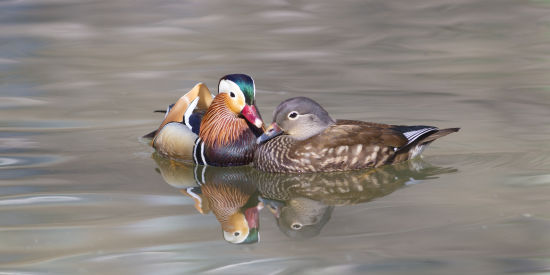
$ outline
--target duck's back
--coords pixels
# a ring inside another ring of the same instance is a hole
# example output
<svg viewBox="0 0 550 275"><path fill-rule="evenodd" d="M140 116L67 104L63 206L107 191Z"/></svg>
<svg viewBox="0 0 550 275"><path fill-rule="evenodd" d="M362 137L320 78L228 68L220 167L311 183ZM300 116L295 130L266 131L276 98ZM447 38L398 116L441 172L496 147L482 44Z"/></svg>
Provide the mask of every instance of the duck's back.
<svg viewBox="0 0 550 275"><path fill-rule="evenodd" d="M346 171L380 166L386 164L401 162L419 154L426 145L437 138L458 130L454 128L441 130L430 126L399 126L349 120L339 120L319 134L302 141L296 140L286 135L279 136L264 144L256 151L254 166L261 170L271 172L287 172L296 173Z"/></svg>
<svg viewBox="0 0 550 275"><path fill-rule="evenodd" d="M395 154L395 149L407 144L407 138L401 133L393 129L389 125L347 120L342 120L329 127L321 133L303 141L297 141L288 136L282 135L263 145L257 151L254 165L261 170L272 172L309 172L353 170L379 166L386 163L389 158Z"/></svg>

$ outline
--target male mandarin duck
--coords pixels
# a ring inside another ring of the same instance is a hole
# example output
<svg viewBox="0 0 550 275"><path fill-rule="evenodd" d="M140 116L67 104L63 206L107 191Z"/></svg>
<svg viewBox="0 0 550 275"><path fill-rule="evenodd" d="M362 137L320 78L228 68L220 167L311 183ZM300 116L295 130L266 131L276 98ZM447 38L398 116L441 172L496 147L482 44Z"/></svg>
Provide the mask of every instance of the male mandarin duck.
<svg viewBox="0 0 550 275"><path fill-rule="evenodd" d="M432 126L406 126L390 125L350 120L333 120L326 110L313 100L305 97L296 97L283 101L274 112L273 122L263 135L258 138L258 143L262 144L256 151L253 165L262 171L296 173L343 171L376 167L386 164L398 163L419 156L423 149L436 139L459 130L459 128L438 129Z"/></svg>
<svg viewBox="0 0 550 275"><path fill-rule="evenodd" d="M255 87L253 79L249 76L244 74L230 74L221 78L218 87L218 95L213 98L205 84L199 83L189 92L178 100L168 111L158 130L152 133L153 137L152 146L161 154L175 159L192 160L198 164L218 166L233 166L249 164L253 159L254 152L257 147L256 139L263 131L263 122L255 106Z"/></svg>

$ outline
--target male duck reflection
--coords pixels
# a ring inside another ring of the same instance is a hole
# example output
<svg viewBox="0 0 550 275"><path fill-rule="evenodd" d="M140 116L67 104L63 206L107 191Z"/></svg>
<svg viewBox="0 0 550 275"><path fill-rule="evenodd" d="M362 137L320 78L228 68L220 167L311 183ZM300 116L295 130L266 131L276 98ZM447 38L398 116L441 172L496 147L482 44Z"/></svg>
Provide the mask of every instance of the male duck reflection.
<svg viewBox="0 0 550 275"><path fill-rule="evenodd" d="M224 239L230 243L241 244L255 243L259 241L259 211L264 205L258 200L259 194L256 187L243 172L242 168L221 168L201 166L196 166L195 177L199 186L183 189L182 192L195 200L195 207L202 215L212 211L222 228Z"/></svg>
<svg viewBox="0 0 550 275"><path fill-rule="evenodd" d="M254 243L259 241L259 212L263 205L258 199L257 187L243 169L252 169L246 166L221 168L223 167L201 166L178 162L153 152L152 157L158 166L157 170L161 175L164 181L177 189L194 200L196 210L203 215L212 212L220 224L226 241L237 244Z"/></svg>
<svg viewBox="0 0 550 275"><path fill-rule="evenodd" d="M253 79L249 75L239 74L230 74L221 78L218 87L218 95L212 99L212 95L206 86L200 82L192 90L183 96L172 106L168 109L165 118L158 129L145 137L153 137L152 146L161 154L175 159L188 160L193 159L194 163L218 166L228 166L245 165L252 161L254 152L257 147L256 139L262 132L263 123L260 116L255 107L255 87Z"/></svg>
<svg viewBox="0 0 550 275"><path fill-rule="evenodd" d="M256 151L253 164L258 169L269 172L288 172L292 173L315 172L346 171L397 163L416 157L422 152L425 147L436 139L459 130L459 128L440 129L430 126L401 126L349 120L334 120L329 115L317 102L305 97L297 97L283 101L274 112L273 122L264 134L258 138L258 143L263 144Z"/></svg>
<svg viewBox="0 0 550 275"><path fill-rule="evenodd" d="M405 185L418 182L422 180L429 179L441 174L455 172L455 168L445 168L432 166L420 159L415 159L410 162L406 162L390 166L386 166L368 170L361 170L346 172L295 174L267 173L258 174L258 189L261 195L261 200L267 208L271 210L276 219L279 229L286 235L293 238L310 238L318 235L330 219L335 206L353 205L367 202L390 194Z"/></svg>

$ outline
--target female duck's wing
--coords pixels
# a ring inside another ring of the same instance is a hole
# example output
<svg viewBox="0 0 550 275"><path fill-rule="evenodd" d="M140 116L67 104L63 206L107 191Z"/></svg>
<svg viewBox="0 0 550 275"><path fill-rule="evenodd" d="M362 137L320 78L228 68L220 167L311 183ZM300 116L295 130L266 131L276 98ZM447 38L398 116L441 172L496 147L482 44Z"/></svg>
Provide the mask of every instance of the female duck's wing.
<svg viewBox="0 0 550 275"><path fill-rule="evenodd" d="M395 152L400 147L406 145L408 141L403 134L384 125L378 126L374 124L356 123L345 123L339 122L318 135L303 141L296 142L288 152L288 159L302 172L335 171L339 171L359 169L383 165Z"/></svg>
<svg viewBox="0 0 550 275"><path fill-rule="evenodd" d="M456 132L461 128L456 128L440 129L436 127L432 126L420 125L409 126L405 125L392 125L350 120L340 120L336 123L346 125L365 125L373 127L384 128L388 128L395 131L400 133L407 139L407 143L398 148L402 150L410 145L417 144L425 144L433 141L436 139L454 132Z"/></svg>

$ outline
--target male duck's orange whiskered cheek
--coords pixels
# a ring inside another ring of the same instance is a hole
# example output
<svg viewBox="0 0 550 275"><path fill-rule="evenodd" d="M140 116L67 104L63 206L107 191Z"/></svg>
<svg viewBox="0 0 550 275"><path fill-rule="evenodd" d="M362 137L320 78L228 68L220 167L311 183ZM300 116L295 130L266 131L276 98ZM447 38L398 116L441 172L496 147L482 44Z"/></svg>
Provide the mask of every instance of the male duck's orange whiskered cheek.
<svg viewBox="0 0 550 275"><path fill-rule="evenodd" d="M258 128L262 128L263 122L260 118L256 109L254 105L244 105L246 106L242 109L241 113L245 118L247 120Z"/></svg>

